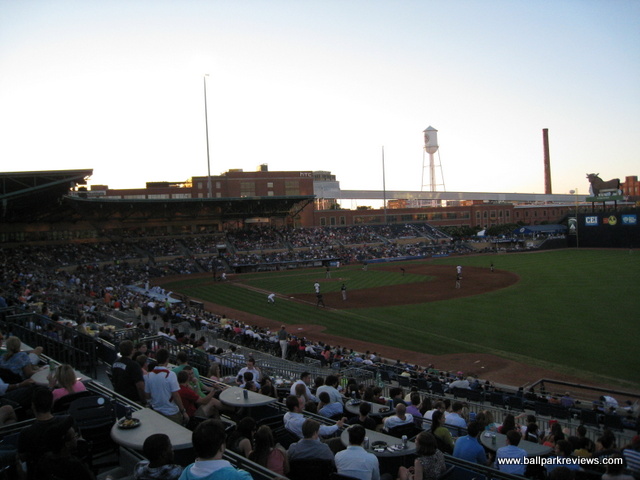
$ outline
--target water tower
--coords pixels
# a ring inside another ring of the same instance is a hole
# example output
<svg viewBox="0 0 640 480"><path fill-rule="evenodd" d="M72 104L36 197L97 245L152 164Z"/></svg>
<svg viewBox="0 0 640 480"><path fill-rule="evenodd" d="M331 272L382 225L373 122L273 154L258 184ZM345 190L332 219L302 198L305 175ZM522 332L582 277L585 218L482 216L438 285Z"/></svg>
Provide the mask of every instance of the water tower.
<svg viewBox="0 0 640 480"><path fill-rule="evenodd" d="M438 151L437 130L431 126L430 126L423 131L424 135L423 167L422 176L422 182L421 191L425 191L425 185L424 172L427 167L425 161L426 159L424 153L429 154L429 182L427 191L434 192L436 191L438 185L442 186L443 191L445 191L441 165L438 158L438 166L440 169L442 180L442 184L436 184L436 164L434 156L437 151Z"/></svg>

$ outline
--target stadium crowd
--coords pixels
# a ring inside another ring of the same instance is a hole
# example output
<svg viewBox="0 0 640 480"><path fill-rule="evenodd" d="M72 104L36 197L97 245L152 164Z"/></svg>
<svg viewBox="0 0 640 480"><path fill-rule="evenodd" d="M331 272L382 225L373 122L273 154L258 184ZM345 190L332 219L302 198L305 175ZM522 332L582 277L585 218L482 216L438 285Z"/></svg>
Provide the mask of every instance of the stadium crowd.
<svg viewBox="0 0 640 480"><path fill-rule="evenodd" d="M199 478L187 472L200 472L221 460L220 453L226 447L284 476L290 472L290 463L301 458L327 458L333 470L360 478L381 479L376 457L369 453L365 458L366 472L353 469L353 455L361 455L364 436L358 427L349 431L349 447L345 449L330 436L347 424L391 432L397 427L414 424L418 457L412 469L400 469L397 477L404 480L420 473L422 478L437 479L445 470L440 451L489 465L496 459L492 456L469 456L482 431L495 431L508 436L514 449L522 438L551 447L559 455L628 457L627 466L640 456L639 438L623 448L605 431L594 443L578 432L575 437L553 427L544 432L534 416L519 415L497 426L488 412L469 412L464 402L453 401L444 395L466 390L491 394L497 387L489 381L402 361L381 358L376 352L357 352L347 346L330 345L286 333L286 352L280 352L279 332L246 324L181 302L169 302L170 294L150 284L151 278L176 273L223 271L237 264L273 264L302 260L339 259L345 263L403 256L425 256L437 253L464 253L466 249L455 250L450 244L434 246L411 227L371 229L360 227L333 232L327 229L302 229L285 234L262 228L258 233L227 235L223 241L217 236L174 238L45 246L22 246L0 249L0 308L15 306L57 321L72 319L80 333L102 313L117 311L133 313L141 339L148 335L166 335L180 344L206 352L212 368L205 375L218 382L230 351L213 348L199 332L212 332L233 344L265 351L299 362L307 356L336 369L351 367L372 368L377 374L376 385L368 386L331 374L312 382L309 374L303 373L284 400L289 411L284 418L285 426L297 436L286 449L276 446L272 429L252 426L250 417L237 418L238 427L229 439L215 420L194 425L194 444L199 460L184 470L172 462L170 439L153 437L143 450L149 461L136 466L137 478L163 471L163 478ZM66 386L61 367L49 388L33 388L24 361L15 383L0 381L0 394L31 410L37 422L50 422L55 390L64 396L81 387L72 382ZM206 416L216 418L225 411L216 388L198 389L197 375L181 363L173 372L181 387L179 406L190 406L188 419L209 404ZM39 453L24 445L17 448L34 473L57 463L77 465L78 478L93 478L91 472L71 453L75 433L68 425L61 425L60 447L45 445L55 456L42 466L34 460ZM363 406L358 415L348 415L343 406L344 397L392 406L397 412L383 421L372 418ZM275 396L272 380L260 374L253 364L236 380L241 386ZM612 400L604 399L595 406L603 413L622 411L628 428L638 428L637 404L613 408ZM558 404L572 402L560 394L519 390L514 396L525 401ZM160 349L141 352L142 343L135 352L120 351L136 363L141 355L164 362ZM302 417L302 410L333 418L337 428L326 428L312 419ZM11 402L0 408L0 422L7 424L18 420ZM230 478L249 478L228 463L216 463L216 468L226 469ZM419 381L425 381L429 390L443 393L439 401L419 393ZM413 236L422 238L417 243L397 244L389 240ZM228 253L208 258L222 242L227 244ZM453 443L450 426L460 427L464 433ZM153 370L146 361L137 364L146 378ZM257 251L289 245L294 247L267 253ZM406 386L395 386L384 396L384 382ZM7 340L7 352L17 354L12 341ZM176 257L161 264L155 258ZM34 436L33 429L21 435ZM326 435L326 444L317 440ZM430 421L427 430L422 419Z"/></svg>

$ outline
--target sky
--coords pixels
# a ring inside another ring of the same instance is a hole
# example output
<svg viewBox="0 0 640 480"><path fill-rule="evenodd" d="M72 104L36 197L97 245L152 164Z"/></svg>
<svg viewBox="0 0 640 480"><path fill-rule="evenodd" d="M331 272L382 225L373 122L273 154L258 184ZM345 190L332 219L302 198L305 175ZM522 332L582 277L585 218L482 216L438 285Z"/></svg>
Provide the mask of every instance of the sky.
<svg viewBox="0 0 640 480"><path fill-rule="evenodd" d="M640 174L640 1L634 0L182 0L0 0L0 171L94 169L90 184L105 184L113 188L143 188L146 181L180 181L207 174L204 86L206 82L211 175L237 168L252 171L265 162L271 170L326 170L336 175L342 189L383 190L383 148L386 190L429 190L430 179L423 150L423 130L432 125L438 132L436 189L445 191L544 193L542 129L548 127L553 193L588 192L587 173L598 173L605 180Z"/></svg>

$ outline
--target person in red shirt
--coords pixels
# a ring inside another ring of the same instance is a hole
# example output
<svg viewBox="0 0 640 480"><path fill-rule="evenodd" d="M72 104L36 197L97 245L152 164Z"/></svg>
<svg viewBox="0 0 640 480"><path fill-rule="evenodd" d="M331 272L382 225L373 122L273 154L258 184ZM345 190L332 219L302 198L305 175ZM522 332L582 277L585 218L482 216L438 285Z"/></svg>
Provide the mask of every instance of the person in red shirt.
<svg viewBox="0 0 640 480"><path fill-rule="evenodd" d="M195 416L200 416L210 418L218 418L219 414L213 402L213 396L216 390L211 390L205 397L201 397L191 388L190 383L193 370L185 370L179 372L177 376L178 382L180 386L179 394L187 414L191 419Z"/></svg>

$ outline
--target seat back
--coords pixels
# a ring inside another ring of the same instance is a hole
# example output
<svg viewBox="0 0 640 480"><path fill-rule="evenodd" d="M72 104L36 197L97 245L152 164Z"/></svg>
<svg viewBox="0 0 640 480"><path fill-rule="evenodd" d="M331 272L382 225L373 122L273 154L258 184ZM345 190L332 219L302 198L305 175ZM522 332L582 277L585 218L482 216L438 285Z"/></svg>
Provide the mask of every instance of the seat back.
<svg viewBox="0 0 640 480"><path fill-rule="evenodd" d="M397 379L399 386L406 387L410 387L411 385L411 381L410 377L408 377L400 375L400 376L397 377Z"/></svg>
<svg viewBox="0 0 640 480"><path fill-rule="evenodd" d="M407 436L407 438L412 438L422 431L419 427L417 427L414 422L405 424L394 427L388 430L387 433L392 436L398 438L402 438L403 434Z"/></svg>
<svg viewBox="0 0 640 480"><path fill-rule="evenodd" d="M80 398L93 396L97 395L94 392L88 390L84 391L66 395L60 398L54 402L52 409L52 414L57 414L67 412L71 403L76 400Z"/></svg>
<svg viewBox="0 0 640 480"><path fill-rule="evenodd" d="M294 460L290 461L290 471L288 475L290 480L327 480L335 470L333 463L329 460L309 459L305 459L303 460Z"/></svg>
<svg viewBox="0 0 640 480"><path fill-rule="evenodd" d="M329 480L359 480L355 477L353 477L335 472L334 471L329 478Z"/></svg>
<svg viewBox="0 0 640 480"><path fill-rule="evenodd" d="M87 461L94 469L98 467L95 464L95 459L109 455L117 455L119 449L117 444L111 439L111 429L116 421L115 409L109 400L101 396L88 396L74 400L69 406L68 413L73 418L81 436L87 443ZM117 464L117 458L111 460L107 465Z"/></svg>

